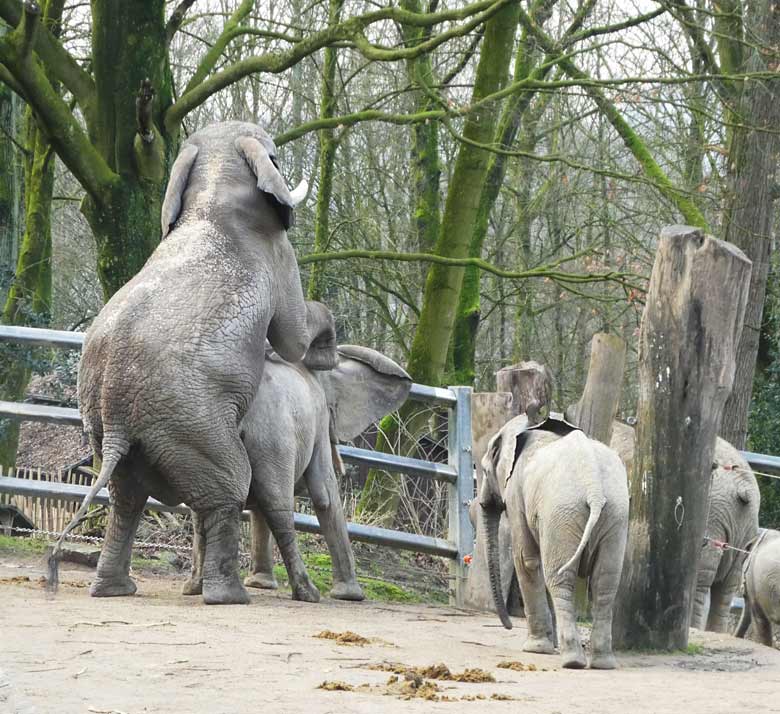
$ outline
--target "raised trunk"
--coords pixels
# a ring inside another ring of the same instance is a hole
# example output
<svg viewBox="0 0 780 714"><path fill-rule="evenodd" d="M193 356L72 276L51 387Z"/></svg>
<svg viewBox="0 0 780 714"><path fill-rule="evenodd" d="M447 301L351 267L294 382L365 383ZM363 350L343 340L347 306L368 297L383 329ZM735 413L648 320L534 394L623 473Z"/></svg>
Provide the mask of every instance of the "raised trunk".
<svg viewBox="0 0 780 714"><path fill-rule="evenodd" d="M684 649L688 642L688 631L702 541L707 519L713 453L725 403L733 383L736 347L741 333L751 264L738 248L706 236L694 228L675 226L662 231L640 330L639 397L636 449L629 475L630 507L629 538L620 591L616 604L614 633L619 648Z"/></svg>
<svg viewBox="0 0 780 714"><path fill-rule="evenodd" d="M512 396L512 413L515 417L520 414L527 414L530 423L536 423L540 422L549 415L554 388L554 380L551 372L547 366L534 361L526 361L502 369L496 372L496 387L499 392L509 392Z"/></svg>

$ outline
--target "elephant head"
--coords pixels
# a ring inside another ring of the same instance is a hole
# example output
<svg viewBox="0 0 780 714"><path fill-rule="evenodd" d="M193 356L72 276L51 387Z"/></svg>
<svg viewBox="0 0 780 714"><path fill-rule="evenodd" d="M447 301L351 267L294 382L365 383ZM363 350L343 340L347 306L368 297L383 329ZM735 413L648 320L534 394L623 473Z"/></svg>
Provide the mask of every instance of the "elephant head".
<svg viewBox="0 0 780 714"><path fill-rule="evenodd" d="M162 239L169 234L181 214L187 210L200 211L209 216L216 211L224 210L219 200L220 193L230 199L225 203L238 214L256 211L257 191L246 190L254 185L273 210L274 215L286 231L293 223L293 209L306 195L308 188L304 180L291 192L279 170L276 148L270 136L259 125L243 122L225 122L207 127L194 134L186 141L173 165L161 212Z"/></svg>
<svg viewBox="0 0 780 714"><path fill-rule="evenodd" d="M338 349L338 361L334 369L315 373L324 391L331 416L331 439L347 441L355 438L371 424L403 404L411 388L412 381L409 375L391 359L372 349L353 345L340 345Z"/></svg>

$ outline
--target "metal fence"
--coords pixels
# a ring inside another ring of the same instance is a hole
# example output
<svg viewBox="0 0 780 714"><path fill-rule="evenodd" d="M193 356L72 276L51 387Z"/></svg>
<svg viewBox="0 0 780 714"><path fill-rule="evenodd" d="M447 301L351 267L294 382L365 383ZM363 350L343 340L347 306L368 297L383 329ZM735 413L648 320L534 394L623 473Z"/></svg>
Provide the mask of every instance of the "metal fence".
<svg viewBox="0 0 780 714"><path fill-rule="evenodd" d="M448 539L348 522L348 531L351 539L384 546L450 558L452 581L450 599L453 604L461 604L466 574L464 557L473 551L474 534L467 507L474 494L474 485L471 440L471 387L437 388L413 383L408 399L445 406L448 410L448 464L443 464L343 445L338 446L343 461L376 467L398 473L421 476L446 482L448 486ZM81 349L85 333L12 326L0 326L0 341L48 348ZM70 484L13 478L0 476L0 493L29 497L81 501L89 487ZM82 423L77 409L36 404L0 401L0 417L29 421L42 421L81 427ZM309 533L321 533L316 516L295 513L296 530ZM149 498L147 509L187 514L188 510L182 506L171 507ZM109 495L104 488L94 499L95 504L109 505Z"/></svg>

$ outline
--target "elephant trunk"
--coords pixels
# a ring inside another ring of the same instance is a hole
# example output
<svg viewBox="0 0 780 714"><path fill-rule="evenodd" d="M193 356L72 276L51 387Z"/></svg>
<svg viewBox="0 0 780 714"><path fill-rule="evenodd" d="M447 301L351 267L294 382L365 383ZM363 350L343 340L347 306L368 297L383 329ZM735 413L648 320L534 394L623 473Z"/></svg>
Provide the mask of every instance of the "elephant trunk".
<svg viewBox="0 0 780 714"><path fill-rule="evenodd" d="M506 629L512 629L513 626L508 613L502 590L499 556L499 525L501 510L493 503L482 505L482 517L486 532L487 564L492 594L495 607L501 622Z"/></svg>
<svg viewBox="0 0 780 714"><path fill-rule="evenodd" d="M739 638L744 638L751 623L751 616L750 607L746 597L744 598L743 609L739 622L733 636Z"/></svg>

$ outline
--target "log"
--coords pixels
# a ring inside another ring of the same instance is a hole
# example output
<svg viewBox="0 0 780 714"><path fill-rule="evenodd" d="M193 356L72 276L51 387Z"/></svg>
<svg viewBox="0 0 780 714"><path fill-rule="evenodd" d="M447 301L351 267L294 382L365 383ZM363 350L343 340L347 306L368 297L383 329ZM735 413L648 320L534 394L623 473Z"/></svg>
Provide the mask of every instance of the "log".
<svg viewBox="0 0 780 714"><path fill-rule="evenodd" d="M526 413L531 424L536 424L544 420L549 413L553 394L554 382L552 374L547 366L534 361L526 361L501 369L496 374L497 392L511 392L513 403L513 416Z"/></svg>
<svg viewBox="0 0 780 714"><path fill-rule="evenodd" d="M678 650L686 648L701 545L707 517L712 459L725 403L734 381L736 348L741 334L752 264L738 248L685 225L665 228L661 234L640 329L639 352L639 395L635 458L628 476L631 499L628 546L614 616L615 646L624 649Z"/></svg>
<svg viewBox="0 0 780 714"><path fill-rule="evenodd" d="M620 399L626 352L626 344L619 336L603 333L596 333L591 340L591 354L586 384L580 400L566 410L566 419L579 427L590 437L609 445L611 437L613 422Z"/></svg>

